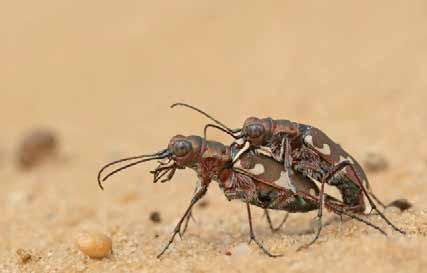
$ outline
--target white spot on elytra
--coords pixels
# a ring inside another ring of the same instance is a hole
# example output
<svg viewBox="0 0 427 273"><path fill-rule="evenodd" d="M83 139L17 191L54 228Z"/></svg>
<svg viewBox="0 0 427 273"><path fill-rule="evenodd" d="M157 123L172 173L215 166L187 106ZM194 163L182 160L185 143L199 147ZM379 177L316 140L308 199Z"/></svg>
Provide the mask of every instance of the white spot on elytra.
<svg viewBox="0 0 427 273"><path fill-rule="evenodd" d="M317 150L322 153L326 155L331 155L331 150L329 145L327 144L323 144L323 147L321 149L316 147Z"/></svg>
<svg viewBox="0 0 427 273"><path fill-rule="evenodd" d="M235 141L235 143L239 145L243 145L245 141L243 138L241 138Z"/></svg>
<svg viewBox="0 0 427 273"><path fill-rule="evenodd" d="M273 157L273 155L272 150L268 147L260 146L262 147L257 148L256 150L257 154L264 155L268 157Z"/></svg>
<svg viewBox="0 0 427 273"><path fill-rule="evenodd" d="M249 171L255 175L259 175L264 173L265 171L265 169L263 165L259 163L255 165L253 169L249 170Z"/></svg>
<svg viewBox="0 0 427 273"><path fill-rule="evenodd" d="M323 154L327 155L331 155L331 150L329 145L327 144L323 144L322 148L319 148L314 145L313 140L313 136L309 135L307 135L306 137L305 135L304 141L312 146L318 151Z"/></svg>
<svg viewBox="0 0 427 273"><path fill-rule="evenodd" d="M310 135L308 135L304 137L304 141L309 144L313 146L314 146L313 139L314 138Z"/></svg>
<svg viewBox="0 0 427 273"><path fill-rule="evenodd" d="M311 195L316 196L316 191L314 189L310 189L309 192Z"/></svg>
<svg viewBox="0 0 427 273"><path fill-rule="evenodd" d="M288 172L282 171L280 175L280 178L276 181L274 183L279 186L287 189L294 190L294 188L289 177Z"/></svg>
<svg viewBox="0 0 427 273"><path fill-rule="evenodd" d="M241 164L241 160L237 160L234 164L234 167L243 169L242 165Z"/></svg>
<svg viewBox="0 0 427 273"><path fill-rule="evenodd" d="M264 173L265 171L265 169L263 165L259 163L255 165L252 169L245 169L241 164L241 160L237 160L234 165L234 167L243 169L250 173L254 175L260 175Z"/></svg>

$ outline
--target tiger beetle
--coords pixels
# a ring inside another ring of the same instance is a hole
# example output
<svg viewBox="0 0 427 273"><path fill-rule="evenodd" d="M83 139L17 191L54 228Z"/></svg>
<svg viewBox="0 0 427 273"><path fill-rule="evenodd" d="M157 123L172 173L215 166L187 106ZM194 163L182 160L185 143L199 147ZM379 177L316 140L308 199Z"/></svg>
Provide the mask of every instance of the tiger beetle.
<svg viewBox="0 0 427 273"><path fill-rule="evenodd" d="M175 103L170 107L183 106L195 110L212 120L216 124L206 124L204 131L204 138L209 127L218 129L235 138L235 145L240 148L239 153L233 157L233 163L239 165L241 156L250 150L260 154L265 154L271 157L276 161L283 164L285 172L284 178L280 185L296 193L296 187L298 176L302 176L320 182L320 191L319 195L320 203L316 220L318 228L314 238L310 243L306 244L303 248L310 246L318 239L322 228L322 220L324 201L324 189L326 184L336 187L340 193L347 210L354 213L363 214L366 208L364 199L366 198L371 209L369 214L374 210L390 227L402 234L406 233L394 225L377 207L374 200L382 207L386 207L373 193L364 170L358 162L338 144L319 129L312 126L298 123L288 120L276 120L269 117L261 119L254 117L247 118L240 129L232 129L205 112L191 105L183 103ZM405 200L406 206L411 207L410 203Z"/></svg>
<svg viewBox="0 0 427 273"><path fill-rule="evenodd" d="M283 164L265 155L249 150L242 154L238 145L234 143L229 146L213 141L208 141L199 136L187 136L177 135L171 139L167 148L151 155L141 155L122 159L111 162L101 168L98 174L98 185L103 189L102 183L115 174L130 167L152 160L160 160L157 168L150 172L154 175L153 182L166 182L172 179L177 169L191 168L196 172L198 179L195 192L188 207L174 229L171 237L157 257L160 258L174 241L176 235L182 236L183 226L190 216L193 207L206 193L211 181L216 181L228 200L240 200L246 204L250 233L250 242L254 241L265 254L271 257L277 257L282 256L273 254L258 240L254 233L251 212L251 205L264 209L281 210L291 213L303 213L319 209L321 203L319 187L308 177L298 173L295 174L294 187L291 191L286 185L286 170ZM340 216L344 215L362 222L385 234L381 228L360 217L351 210L348 205L326 194L322 194L322 206ZM105 175L103 174L108 168L124 162L128 164L117 168ZM233 158L239 153L239 164L233 164ZM328 175L325 179L329 179L333 175Z"/></svg>

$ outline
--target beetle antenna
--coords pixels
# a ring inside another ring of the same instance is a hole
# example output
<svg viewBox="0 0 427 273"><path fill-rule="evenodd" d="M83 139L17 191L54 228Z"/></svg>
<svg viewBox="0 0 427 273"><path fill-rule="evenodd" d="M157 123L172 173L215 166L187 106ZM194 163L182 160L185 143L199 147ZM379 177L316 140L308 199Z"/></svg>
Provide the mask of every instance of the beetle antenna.
<svg viewBox="0 0 427 273"><path fill-rule="evenodd" d="M169 156L170 155L169 151L166 149L158 153L149 155L142 155L125 158L114 161L107 164L102 167L99 171L97 177L99 187L103 190L102 182L103 182L111 176L120 171L135 165L148 161L158 159L163 159ZM123 162L138 159L142 159L140 158L145 158L142 160L140 160L124 166L113 171L103 178L101 178L102 176L103 171L107 169L109 167L117 164Z"/></svg>
<svg viewBox="0 0 427 273"><path fill-rule="evenodd" d="M236 136L236 135L221 127L217 125L213 124L207 124L206 126L205 124L204 131L204 138L206 141L207 137L207 129L210 127L215 128L229 135L235 139L239 139L240 137L241 136Z"/></svg>
<svg viewBox="0 0 427 273"><path fill-rule="evenodd" d="M200 113L206 117L210 119L216 123L221 126L226 130L227 130L229 134L233 134L237 133L241 131L241 129L236 129L234 130L230 128L218 120L214 118L210 115L208 114L204 111L198 108L188 104L184 103L175 103L171 105L171 108L173 108L177 106L183 106L191 109Z"/></svg>

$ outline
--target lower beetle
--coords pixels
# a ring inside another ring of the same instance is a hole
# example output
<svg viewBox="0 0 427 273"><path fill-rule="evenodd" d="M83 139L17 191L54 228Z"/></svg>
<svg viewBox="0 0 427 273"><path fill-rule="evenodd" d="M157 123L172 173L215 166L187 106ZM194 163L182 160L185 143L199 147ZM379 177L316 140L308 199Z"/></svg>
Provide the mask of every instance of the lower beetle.
<svg viewBox="0 0 427 273"><path fill-rule="evenodd" d="M282 164L268 157L252 152L247 152L239 158L238 162L233 167L233 155L239 153L237 145L227 146L215 141L205 141L201 136L187 136L177 135L171 139L167 149L151 155L144 155L117 160L106 165L98 172L98 185L103 189L102 182L118 172L135 165L152 160L163 160L153 172L155 182L159 181L164 182L171 180L177 169L189 168L196 171L198 178L196 190L188 208L177 224L170 239L158 256L159 259L172 243L177 234L181 236L182 226L191 213L193 207L206 193L211 181L217 181L228 200L238 199L246 203L250 230L250 240L255 242L264 253L271 257L281 256L271 254L256 237L253 231L250 204L265 209L282 210L293 213L310 211L318 209L320 204L319 189L313 181L302 175L296 175L295 192L286 186L286 171ZM339 215L345 215L363 222L384 234L386 233L380 228L355 214L346 204L324 193L323 203L325 207ZM109 167L130 160L137 160L124 166L117 168L103 177L103 172Z"/></svg>

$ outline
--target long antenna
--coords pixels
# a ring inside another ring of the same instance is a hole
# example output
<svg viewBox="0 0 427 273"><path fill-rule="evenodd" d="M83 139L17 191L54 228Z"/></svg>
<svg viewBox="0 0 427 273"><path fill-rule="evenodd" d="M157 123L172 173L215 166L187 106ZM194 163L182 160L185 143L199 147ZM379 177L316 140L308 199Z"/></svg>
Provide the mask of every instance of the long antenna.
<svg viewBox="0 0 427 273"><path fill-rule="evenodd" d="M235 133L240 131L240 129L236 130L234 130L230 128L204 111L198 108L188 104L184 103L175 103L171 105L171 108L173 108L177 106L183 106L191 109L200 113L206 117L210 119L227 130L231 133Z"/></svg>
<svg viewBox="0 0 427 273"><path fill-rule="evenodd" d="M120 171L135 165L151 160L158 159L162 159L168 156L169 155L167 149L164 150L159 152L155 154L135 156L121 159L111 162L103 166L99 171L97 177L99 187L103 190L102 182L109 178L111 176ZM145 159L131 163L115 170L103 178L101 179L103 171L107 169L109 167L115 165L119 163L137 159L143 159L141 158L145 158Z"/></svg>

